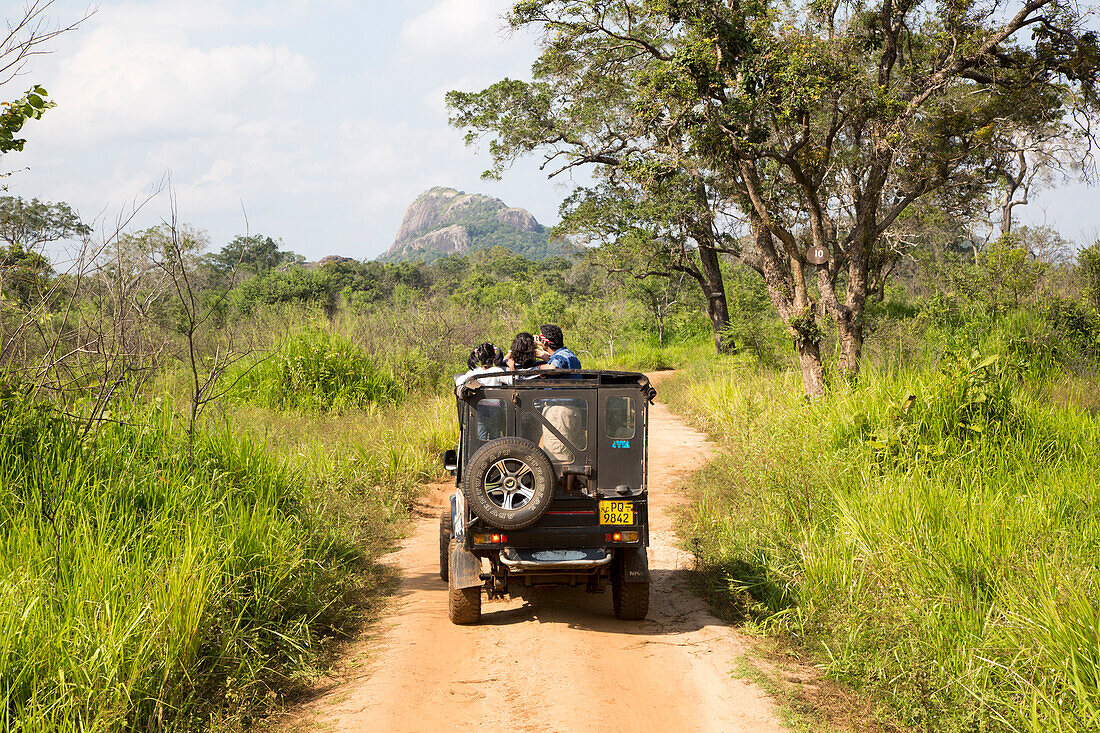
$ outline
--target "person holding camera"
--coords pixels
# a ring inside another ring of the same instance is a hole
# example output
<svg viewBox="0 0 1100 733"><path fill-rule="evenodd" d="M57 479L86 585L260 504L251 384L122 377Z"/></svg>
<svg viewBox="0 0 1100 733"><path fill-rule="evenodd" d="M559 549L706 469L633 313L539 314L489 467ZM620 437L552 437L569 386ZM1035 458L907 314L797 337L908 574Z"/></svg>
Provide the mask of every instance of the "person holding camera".
<svg viewBox="0 0 1100 733"><path fill-rule="evenodd" d="M564 338L562 330L559 326L552 324L545 324L541 327L539 336L535 337L537 355L546 361L539 369L563 369L578 370L582 368L579 358L570 350L564 346Z"/></svg>

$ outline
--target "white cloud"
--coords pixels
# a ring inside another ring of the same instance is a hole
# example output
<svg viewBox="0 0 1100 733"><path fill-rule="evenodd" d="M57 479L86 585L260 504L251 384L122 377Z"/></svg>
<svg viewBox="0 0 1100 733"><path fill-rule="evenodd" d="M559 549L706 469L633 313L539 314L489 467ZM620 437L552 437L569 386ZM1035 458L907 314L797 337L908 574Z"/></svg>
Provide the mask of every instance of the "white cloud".
<svg viewBox="0 0 1100 733"><path fill-rule="evenodd" d="M441 0L424 13L409 20L403 25L401 39L406 48L415 54L434 57L460 54L465 57L494 55L503 52L504 41L502 15L511 5L510 0Z"/></svg>
<svg viewBox="0 0 1100 733"><path fill-rule="evenodd" d="M99 25L80 35L77 49L59 62L58 79L48 90L59 105L42 120L40 134L52 143L89 145L120 138L178 136L227 132L253 119L275 113L288 96L308 89L316 79L312 62L284 45L261 43L203 47L190 40L199 30L232 22L232 18L215 6L182 12L176 6L156 5L143 7L128 6L100 10Z"/></svg>

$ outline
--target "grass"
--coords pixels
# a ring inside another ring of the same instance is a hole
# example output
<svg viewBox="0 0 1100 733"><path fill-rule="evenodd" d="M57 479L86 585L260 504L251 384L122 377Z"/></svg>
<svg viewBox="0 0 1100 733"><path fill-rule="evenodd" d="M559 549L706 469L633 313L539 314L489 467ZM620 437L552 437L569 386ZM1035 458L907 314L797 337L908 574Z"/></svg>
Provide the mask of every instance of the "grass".
<svg viewBox="0 0 1100 733"><path fill-rule="evenodd" d="M74 731L235 729L297 689L323 665L334 640L348 636L369 612L388 579L371 561L395 540L420 483L438 473L437 452L449 440L448 403L440 398L345 412L338 416L283 414L245 405L210 420L196 435L193 464L185 430L164 397L144 406L115 406L112 422L84 437L74 422L9 390L0 406L0 728L6 731Z"/></svg>
<svg viewBox="0 0 1100 733"><path fill-rule="evenodd" d="M367 353L350 339L316 328L291 334L278 343L270 354L253 362L241 365L225 378L233 387L231 396L238 400L281 411L293 410L314 411L338 410L352 408L368 408L374 404L395 402L401 397L401 388L393 377L375 364Z"/></svg>
<svg viewBox="0 0 1100 733"><path fill-rule="evenodd" d="M883 702L881 717L917 730L1077 731L1100 728L1100 572L1097 561L1100 546L1100 422L1087 408L1052 405L1046 395L1065 392L1046 370L1015 363L1009 353L990 356L955 350L933 373L893 367L887 374L869 369L857 387L841 388L811 405L804 400L796 373L766 374L735 367L694 369L665 391L675 406L726 446L725 454L694 477L695 499L683 527L700 557L711 596L747 623L799 640L831 676L870 690Z"/></svg>

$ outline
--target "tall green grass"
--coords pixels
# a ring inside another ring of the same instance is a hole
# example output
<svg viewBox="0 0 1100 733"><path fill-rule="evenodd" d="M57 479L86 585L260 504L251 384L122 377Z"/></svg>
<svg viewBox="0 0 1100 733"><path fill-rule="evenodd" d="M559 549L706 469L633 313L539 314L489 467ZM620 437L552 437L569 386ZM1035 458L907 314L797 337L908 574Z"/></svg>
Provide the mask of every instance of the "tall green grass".
<svg viewBox="0 0 1100 733"><path fill-rule="evenodd" d="M368 408L373 404L394 402L401 396L401 388L392 376L377 365L365 351L350 339L318 329L309 329L289 335L278 343L271 353L246 365L241 365L225 378L232 386L231 394L236 398L275 410L323 410L357 408Z"/></svg>
<svg viewBox="0 0 1100 733"><path fill-rule="evenodd" d="M1100 514L1100 422L1085 409L1050 406L1043 377L1007 353L993 355L954 350L930 373L893 368L888 375L868 369L860 384L807 404L796 373L762 374L738 370L694 370L670 389L673 404L722 441L728 450L695 478L695 499L685 521L714 598L734 616L800 638L833 676L873 689L883 701L883 716L920 730L1082 731L1100 729Z"/></svg>
<svg viewBox="0 0 1100 733"><path fill-rule="evenodd" d="M0 731L198 730L212 724L234 728L313 674L333 640L354 629L383 576L370 571L369 560L392 541L421 480L435 474L426 457L445 441L441 403L420 404L423 427L402 433L391 421L397 415L351 412L343 423L326 428L346 448L367 435L357 451L305 447L310 439L273 412L251 416L268 428L249 437L237 421L202 428L195 439L193 466L186 432L163 399L146 406L115 405L111 422L86 435L69 419L10 390L0 397Z"/></svg>

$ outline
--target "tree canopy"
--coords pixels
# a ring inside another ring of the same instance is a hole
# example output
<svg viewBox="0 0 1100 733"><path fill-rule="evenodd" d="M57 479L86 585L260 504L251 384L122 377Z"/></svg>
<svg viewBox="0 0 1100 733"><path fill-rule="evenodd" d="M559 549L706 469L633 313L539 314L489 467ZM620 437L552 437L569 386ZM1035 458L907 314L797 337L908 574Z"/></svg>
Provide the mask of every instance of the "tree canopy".
<svg viewBox="0 0 1100 733"><path fill-rule="evenodd" d="M1100 50L1096 33L1085 28L1077 5L1059 0L924 2L917 0L882 0L872 3L813 2L795 5L766 0L522 0L510 13L511 25L539 30L542 49L530 83L506 79L476 94L450 93L454 124L469 128L471 139L488 134L495 176L519 155L540 151L551 174L578 165L594 166L597 176L658 205L642 210L631 235L652 249L670 241L647 216L676 209L669 202L696 201L680 218L695 252L726 251L758 272L800 353L807 392L818 395L826 388L819 345L825 318L838 330L841 372L858 373L867 299L881 293L885 275L901 253L889 231L912 205L928 201L963 208L998 184L1024 130L1064 136L1089 135L1087 122L1095 110ZM574 200L566 212L568 225L576 212L594 212ZM810 250L828 254L822 265L811 262Z"/></svg>

